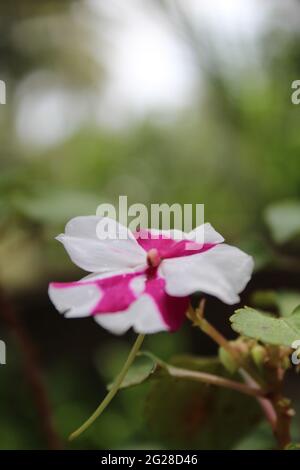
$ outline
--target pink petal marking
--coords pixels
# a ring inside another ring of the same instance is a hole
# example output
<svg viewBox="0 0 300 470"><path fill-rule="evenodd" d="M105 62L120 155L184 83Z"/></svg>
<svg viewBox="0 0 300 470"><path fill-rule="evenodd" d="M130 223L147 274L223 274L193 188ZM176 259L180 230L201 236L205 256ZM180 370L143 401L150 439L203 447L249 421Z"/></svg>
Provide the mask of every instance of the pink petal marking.
<svg viewBox="0 0 300 470"><path fill-rule="evenodd" d="M130 286L130 282L141 274L134 273L132 274L127 274L114 276L100 280L98 281L98 285L101 289L104 294L100 301L95 307L92 313L93 315L101 313L105 313L110 312L110 313L119 312L127 309L137 297L134 293Z"/></svg>
<svg viewBox="0 0 300 470"><path fill-rule="evenodd" d="M52 287L61 289L72 288L83 285L92 285L97 287L102 294L99 302L95 305L90 313L92 315L103 313L113 313L126 310L137 297L137 296L130 287L130 282L135 278L141 275L143 273L129 273L125 274L117 275L101 279L98 279L65 283L51 283Z"/></svg>
<svg viewBox="0 0 300 470"><path fill-rule="evenodd" d="M158 269L151 267L142 272L130 273L108 277L107 278L65 283L51 283L51 287L58 289L65 289L72 288L84 285L92 285L97 287L102 295L99 301L92 308L89 314L94 315L126 311L129 307L140 295L147 294L151 296L159 312L170 331L175 331L181 326L185 318L185 313L187 310L189 302L189 297L173 297L168 295L165 291L165 279L158 277ZM134 292L130 283L135 279L141 279L142 284L145 280L145 283L140 292Z"/></svg>
<svg viewBox="0 0 300 470"><path fill-rule="evenodd" d="M185 314L188 308L189 302L189 297L173 297L168 295L165 291L165 280L158 277L156 272L155 276L151 277L147 280L145 292L152 297L165 323L169 328L170 331L175 331L179 329L183 323L185 319Z"/></svg>
<svg viewBox="0 0 300 470"><path fill-rule="evenodd" d="M150 230L142 229L134 234L139 244L146 252L150 252L152 250L157 250L158 254L161 259L175 258L179 257L188 256L204 252L212 248L218 244L212 243L207 243L201 244L194 241L188 240L176 240L166 236L165 234L152 234Z"/></svg>

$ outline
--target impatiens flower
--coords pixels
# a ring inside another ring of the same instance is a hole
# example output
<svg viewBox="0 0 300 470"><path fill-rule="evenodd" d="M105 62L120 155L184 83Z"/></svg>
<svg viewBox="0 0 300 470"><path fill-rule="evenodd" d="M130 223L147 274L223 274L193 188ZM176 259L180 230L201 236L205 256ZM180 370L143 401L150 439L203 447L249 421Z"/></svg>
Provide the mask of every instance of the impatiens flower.
<svg viewBox="0 0 300 470"><path fill-rule="evenodd" d="M250 278L253 268L253 259L241 250L223 243L224 239L207 223L186 234L176 231L165 232L154 230L144 230L134 233L116 222L95 216L85 216L72 219L67 225L64 233L57 237L63 244L74 263L91 274L77 282L61 283L51 283L49 287L49 295L56 308L67 317L76 317L93 316L98 324L116 334L122 334L132 327L138 333L153 333L164 330L171 331L177 330L183 323L189 303L189 295L199 291L216 297L227 304L233 304L239 301L239 293L244 289ZM102 220L108 220L110 227L123 236L113 239L108 237L104 239L97 234L97 228ZM204 243L197 243L197 234L202 229L204 234Z"/></svg>

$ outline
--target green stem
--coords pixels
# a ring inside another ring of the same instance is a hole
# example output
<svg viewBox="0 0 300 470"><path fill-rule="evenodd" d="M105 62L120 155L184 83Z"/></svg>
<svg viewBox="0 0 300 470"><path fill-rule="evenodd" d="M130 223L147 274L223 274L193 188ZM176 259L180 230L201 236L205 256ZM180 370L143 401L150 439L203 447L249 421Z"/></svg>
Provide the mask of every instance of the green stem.
<svg viewBox="0 0 300 470"><path fill-rule="evenodd" d="M139 334L133 346L121 371L117 377L111 389L108 393L104 399L95 411L86 422L75 431L69 436L69 440L73 440L76 438L92 425L92 423L99 417L109 404L114 397L118 391L125 377L137 354L143 342L145 335Z"/></svg>
<svg viewBox="0 0 300 470"><path fill-rule="evenodd" d="M219 346L224 348L232 357L236 362L240 370L245 370L260 386L264 388L265 384L263 380L259 375L250 365L246 364L241 364L240 354L232 347L227 339L210 323L204 318L198 318L197 323L201 330L213 339Z"/></svg>

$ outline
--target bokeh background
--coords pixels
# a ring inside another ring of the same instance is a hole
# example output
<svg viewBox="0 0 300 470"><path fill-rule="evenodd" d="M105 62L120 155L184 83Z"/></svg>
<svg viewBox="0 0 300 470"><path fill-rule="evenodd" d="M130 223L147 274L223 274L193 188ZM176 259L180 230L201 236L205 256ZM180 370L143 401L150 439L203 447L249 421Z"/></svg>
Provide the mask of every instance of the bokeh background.
<svg viewBox="0 0 300 470"><path fill-rule="evenodd" d="M204 432L209 438L192 441L203 423L193 408L187 417L184 437L164 431L150 411L149 384L122 391L99 421L79 440L71 444L65 438L93 411L105 392L105 384L113 379L135 336L130 332L123 337L114 337L102 330L90 319L66 320L60 317L48 300L47 291L48 281L76 280L83 274L71 262L61 246L54 239L71 216L94 213L100 202L117 203L119 195L127 195L130 203L205 203L205 218L231 242L243 248L255 257L256 272L242 300L249 304L253 290L261 289L300 290L300 107L291 103L292 82L300 78L300 5L298 1L212 0L207 1L189 0L48 0L43 1L25 0L21 2L0 2L0 78L7 84L7 105L0 105L0 305L0 338L7 342L7 365L0 367L0 449L72 448L93 449L135 448L156 449L188 447L201 448L256 448L273 446L271 434L261 425L248 437L239 432L234 441L223 443L215 439L216 427ZM207 356L217 351L211 341L188 325L175 334L160 334L147 338L147 349L166 359L174 354L191 353ZM228 326L228 317L233 310L209 298L207 314L222 331L234 338ZM289 393L297 401L299 394L299 379L293 375L288 382ZM294 423L296 433L300 423L299 414Z"/></svg>

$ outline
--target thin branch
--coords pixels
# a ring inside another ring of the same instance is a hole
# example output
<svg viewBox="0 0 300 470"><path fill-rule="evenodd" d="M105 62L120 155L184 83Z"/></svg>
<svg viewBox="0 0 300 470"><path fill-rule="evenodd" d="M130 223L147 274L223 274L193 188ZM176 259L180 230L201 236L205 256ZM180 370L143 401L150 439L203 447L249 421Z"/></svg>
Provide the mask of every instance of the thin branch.
<svg viewBox="0 0 300 470"><path fill-rule="evenodd" d="M276 412L272 403L269 399L260 397L257 398L257 399L265 416L271 427L273 432L275 433L277 422L277 417ZM242 370L240 372L244 379L247 384L252 387L256 387L257 389L257 385L255 381L250 377L248 373Z"/></svg>
<svg viewBox="0 0 300 470"><path fill-rule="evenodd" d="M237 350L233 348L229 342L212 324L208 322L204 316L205 299L202 299L200 303L199 308L194 311L190 311L188 315L191 320L193 321L194 325L198 327L214 341L221 347L228 352L239 367L239 373L243 370L247 372L253 379L259 385L264 388L265 384L263 380L255 370L249 365L245 364L241 364L241 360L240 355Z"/></svg>
<svg viewBox="0 0 300 470"><path fill-rule="evenodd" d="M178 368L173 366L165 365L166 370L172 377L191 380L208 384L219 386L240 392L241 393L255 397L264 397L264 391L255 387L251 387L245 384L212 374L203 372L189 370Z"/></svg>

